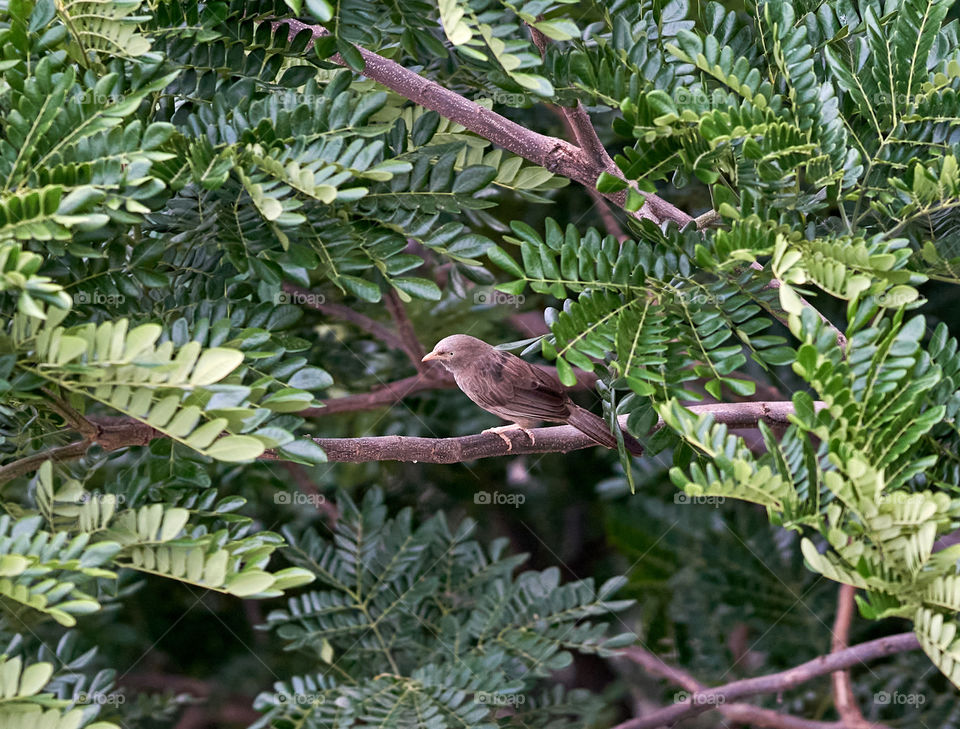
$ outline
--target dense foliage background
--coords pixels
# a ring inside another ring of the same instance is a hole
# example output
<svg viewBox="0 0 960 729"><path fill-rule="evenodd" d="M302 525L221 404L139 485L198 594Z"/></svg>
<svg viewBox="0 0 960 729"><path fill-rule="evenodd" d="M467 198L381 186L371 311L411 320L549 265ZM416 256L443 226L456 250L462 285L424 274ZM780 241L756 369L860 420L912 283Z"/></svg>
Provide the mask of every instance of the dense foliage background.
<svg viewBox="0 0 960 729"><path fill-rule="evenodd" d="M690 690L778 672L821 655L896 635L899 648L851 662L850 672L759 691L760 713L716 695L682 726L955 726L960 720L958 426L960 363L957 344L960 40L953 2L933 0L508 2L461 0L222 2L0 0L0 727L58 729L396 726L645 726L660 708L690 705ZM593 447L546 454L517 438L511 455L495 434L470 441L486 457L445 464L430 439L468 438L497 423L419 358L447 333L469 333L549 367L582 404L621 422L648 450L642 459Z"/></svg>

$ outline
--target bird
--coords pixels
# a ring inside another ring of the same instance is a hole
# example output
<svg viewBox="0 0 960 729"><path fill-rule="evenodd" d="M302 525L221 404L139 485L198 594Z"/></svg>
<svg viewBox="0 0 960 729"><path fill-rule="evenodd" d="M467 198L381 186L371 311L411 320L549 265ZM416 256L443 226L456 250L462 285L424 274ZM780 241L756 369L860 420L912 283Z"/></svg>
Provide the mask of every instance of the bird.
<svg viewBox="0 0 960 729"><path fill-rule="evenodd" d="M536 440L530 429L542 421L565 423L579 430L599 445L616 449L617 440L602 418L574 403L562 386L545 372L513 354L497 349L485 342L469 335L456 334L440 339L431 352L422 357L422 362L437 361L450 372L460 390L477 405L505 420L512 421L510 425L487 429L483 433L495 433L507 443L508 450L512 450L513 443L505 433L520 429L534 445ZM630 435L623 433L625 445L633 455L642 455L643 447Z"/></svg>

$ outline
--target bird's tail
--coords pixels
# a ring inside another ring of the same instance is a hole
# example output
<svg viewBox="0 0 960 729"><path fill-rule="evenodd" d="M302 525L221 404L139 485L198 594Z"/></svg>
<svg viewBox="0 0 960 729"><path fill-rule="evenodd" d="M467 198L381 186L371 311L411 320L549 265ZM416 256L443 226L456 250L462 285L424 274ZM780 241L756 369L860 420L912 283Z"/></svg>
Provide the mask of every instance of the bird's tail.
<svg viewBox="0 0 960 729"><path fill-rule="evenodd" d="M578 429L599 444L608 448L617 448L617 442L615 437L611 432L603 419L591 412L576 405L571 411L567 423ZM630 453L636 456L640 456L644 453L642 445L627 433L623 432L624 443Z"/></svg>

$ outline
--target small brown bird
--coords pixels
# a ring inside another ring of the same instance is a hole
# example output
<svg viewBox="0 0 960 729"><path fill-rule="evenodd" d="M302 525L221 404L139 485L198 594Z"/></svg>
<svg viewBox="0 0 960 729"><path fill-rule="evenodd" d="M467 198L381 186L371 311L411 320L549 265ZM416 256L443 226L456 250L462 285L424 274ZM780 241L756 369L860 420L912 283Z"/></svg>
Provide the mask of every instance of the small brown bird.
<svg viewBox="0 0 960 729"><path fill-rule="evenodd" d="M453 335L442 339L421 361L436 360L452 373L458 387L474 402L482 408L513 424L485 430L497 434L512 448L512 441L503 433L520 428L534 444L535 440L529 429L541 421L566 423L576 428L600 445L610 448L617 448L617 441L604 420L574 403L559 383L541 370L515 355L499 350L476 338L466 335ZM625 432L623 436L628 450L635 455L642 455L642 445Z"/></svg>

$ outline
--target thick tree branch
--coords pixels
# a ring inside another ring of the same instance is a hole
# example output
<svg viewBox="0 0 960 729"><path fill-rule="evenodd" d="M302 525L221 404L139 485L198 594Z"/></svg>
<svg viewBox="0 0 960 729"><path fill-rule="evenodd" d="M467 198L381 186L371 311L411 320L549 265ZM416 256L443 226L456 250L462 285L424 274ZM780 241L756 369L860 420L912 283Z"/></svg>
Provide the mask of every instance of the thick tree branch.
<svg viewBox="0 0 960 729"><path fill-rule="evenodd" d="M571 426L564 425L532 429L534 443L521 431L505 433L511 438L510 447L498 434L486 433L458 437L436 438L398 436L380 436L353 438L313 438L325 451L329 461L358 463L376 461L422 462L448 464L484 458L535 453L563 453L597 446L595 442ZM711 413L717 423L725 423L732 428L755 427L760 420L771 425L789 423L788 417L793 411L792 402L772 402L720 403L689 407L697 415ZM163 435L146 424L129 418L104 416L88 419L99 428L95 441L105 450L115 450L127 446L144 445ZM47 459L65 460L82 457L91 443L84 442L36 453L0 468L0 483L34 470ZM274 452L266 451L260 460L283 460ZM621 427L625 426L627 416L620 416ZM664 427L661 420L653 429ZM814 404L818 409L824 405L818 402Z"/></svg>
<svg viewBox="0 0 960 729"><path fill-rule="evenodd" d="M510 120L396 63L366 49L359 47L365 66L362 74L423 107L434 111L497 145L553 172L593 188L601 172L608 171L601 162L573 144L557 138L540 134ZM693 220L690 216L656 195L646 194L644 205L636 215L660 222L671 220L682 226ZM322 26L308 25L292 18L273 22L274 27L286 24L292 36L306 29L316 39L328 34ZM623 208L626 200L626 190L605 195L619 207ZM337 53L330 60L341 65L347 65Z"/></svg>
<svg viewBox="0 0 960 729"><path fill-rule="evenodd" d="M595 190L597 177L604 171L622 177L617 167L607 168L605 159L610 159L606 152L596 157L583 148L557 138L537 133L445 88L441 85L371 51L358 47L365 64L363 75L383 85L419 105L432 110L499 146L551 171L580 183L589 189ZM645 203L635 215L639 218L648 218L656 222L673 221L682 227L693 221L692 217L667 201L653 194L645 194ZM315 39L329 34L323 26L309 25L292 18L272 22L274 28L284 25L289 26L291 37L306 29ZM584 123L585 112L579 106L571 113L578 140L581 134L596 154L595 145ZM602 194L621 209L625 208L627 191ZM841 348L845 348L846 339L815 307L811 307L836 332ZM335 64L348 65L338 53L330 58ZM714 224L714 217L703 217L706 224ZM587 116L586 123L596 136Z"/></svg>
<svg viewBox="0 0 960 729"><path fill-rule="evenodd" d="M911 632L886 637L864 643L822 656L782 672L733 682L722 686L694 692L685 700L676 704L617 725L614 729L653 729L672 725L682 719L702 713L745 697L763 693L779 693L821 676L852 667L898 653L916 650L920 647L916 634Z"/></svg>
<svg viewBox="0 0 960 729"><path fill-rule="evenodd" d="M0 467L0 484L34 471L47 460L62 461L82 458L94 442L104 450L110 451L131 446L146 445L161 434L148 425L132 419L123 417L109 417L107 418L89 418L85 419L95 430L81 441L35 453Z"/></svg>

